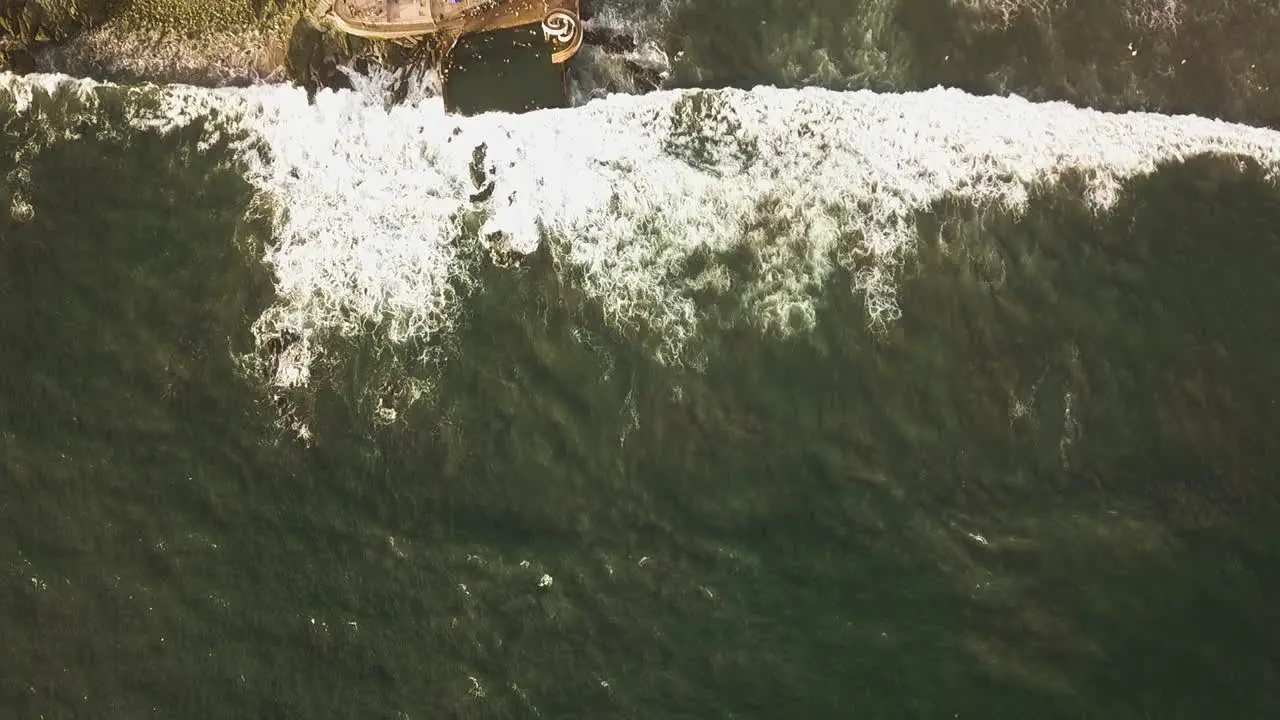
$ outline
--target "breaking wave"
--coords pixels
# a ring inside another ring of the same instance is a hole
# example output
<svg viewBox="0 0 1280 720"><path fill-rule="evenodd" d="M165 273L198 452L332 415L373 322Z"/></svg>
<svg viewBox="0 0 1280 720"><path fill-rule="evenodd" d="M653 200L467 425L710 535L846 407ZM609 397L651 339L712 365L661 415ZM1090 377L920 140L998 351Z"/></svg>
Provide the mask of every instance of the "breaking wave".
<svg viewBox="0 0 1280 720"><path fill-rule="evenodd" d="M1168 162L1207 152L1247 155L1274 169L1280 156L1280 136L1272 132L1191 117L1101 113L1060 104L1033 104L1017 98L979 98L948 89L906 94L773 89L663 92L598 100L579 108L512 116L449 117L435 97L387 108L376 81L353 92L322 93L312 106L299 91L280 89L239 97L245 124L266 146L251 168L252 179L279 207L278 240L266 259L277 273L281 300L272 320L305 336L313 328L355 332L372 320L384 326L393 342L450 332L458 314L458 292L471 286L470 251L490 240L525 255L546 242L562 271L570 271L619 328L640 324L660 332L664 359L677 360L698 330L702 298L729 295L742 304L744 320L779 333L804 329L813 321L820 288L838 265L850 273L875 325L897 317L894 275L914 247L917 215L945 197L1020 214L1034 188L1053 185L1067 171L1088 178L1088 204L1103 212L1115 201L1122 181ZM484 146L483 181L475 182L471 165ZM486 201L472 201L479 185L490 184Z"/></svg>
<svg viewBox="0 0 1280 720"><path fill-rule="evenodd" d="M1058 103L1034 104L1018 98L976 97L944 89L902 94L773 89L657 92L642 96L612 96L581 107L519 115L448 116L439 99L423 91L401 105L386 104L386 77L372 77L348 91L319 93L312 104L303 91L287 87L211 90L169 87L158 102L133 112L133 126L158 133L216 111L247 138L241 145L246 171L275 216L275 238L263 258L276 277L277 301L254 328L261 343L288 335L297 347L278 375L279 384L304 383L313 355L328 337L365 335L375 326L391 343L436 342L453 332L482 262L548 250L559 272L595 299L618 330L642 326L662 337L654 351L665 362L682 362L712 306L737 307L732 321L783 334L805 331L814 321L822 290L838 268L848 274L873 326L890 323L898 316L895 277L914 249L918 217L946 198L1019 215L1034 192L1052 186L1067 174L1087 179L1086 202L1101 213L1114 203L1124 180L1204 152L1251 156L1273 172L1280 166L1280 133L1192 117L1102 113ZM21 109L32 93L87 84L64 77L4 77L0 91Z"/></svg>

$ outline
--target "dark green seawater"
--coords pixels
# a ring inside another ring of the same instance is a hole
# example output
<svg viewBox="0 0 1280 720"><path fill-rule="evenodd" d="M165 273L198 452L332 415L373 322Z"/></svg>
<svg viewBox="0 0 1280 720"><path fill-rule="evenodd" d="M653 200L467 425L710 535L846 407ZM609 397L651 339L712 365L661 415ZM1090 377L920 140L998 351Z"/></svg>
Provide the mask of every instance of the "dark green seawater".
<svg viewBox="0 0 1280 720"><path fill-rule="evenodd" d="M313 436L308 446L281 429L279 408L244 358L259 355L249 330L276 292L261 253L273 237L227 133L209 143L205 119L164 136L129 128L121 92L102 89L96 108L60 93L19 114L0 106L0 200L23 199L0 217L0 717L29 718L1268 718L1280 713L1280 404L1280 282L1280 193L1251 159L1192 157L1125 184L1115 210L1099 217L1082 204L1079 177L1039 191L1021 219L947 200L916 218L922 243L900 276L902 317L875 331L846 274L829 279L813 331L779 338L731 321L741 307L713 306L697 369L656 363L646 329L611 326L598 302L542 251L514 270L484 265L438 370L395 359L379 331L336 343L301 407ZM432 375L437 389L388 426L370 422L370 389L393 371ZM761 262L749 254L709 259L745 275Z"/></svg>

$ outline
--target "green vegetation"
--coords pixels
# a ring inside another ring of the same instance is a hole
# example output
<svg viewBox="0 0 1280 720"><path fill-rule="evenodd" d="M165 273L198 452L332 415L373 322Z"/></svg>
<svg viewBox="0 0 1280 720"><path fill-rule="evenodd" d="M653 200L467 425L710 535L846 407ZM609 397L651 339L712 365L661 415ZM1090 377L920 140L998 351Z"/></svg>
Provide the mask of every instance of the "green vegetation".
<svg viewBox="0 0 1280 720"><path fill-rule="evenodd" d="M0 0L0 40L22 43L57 42L65 40L80 30L98 25L108 20L125 28L183 35L191 35L247 28L261 29L263 23L295 15L304 9L306 0L180 0L173 2L166 0Z"/></svg>
<svg viewBox="0 0 1280 720"><path fill-rule="evenodd" d="M247 78L281 77L281 73L307 87L343 85L344 78L336 67L383 49L367 42L356 42L314 21L320 2L311 0L0 0L0 70L28 71L35 68L34 54L49 46L57 46L54 66L65 72L125 82L150 81L221 85ZM94 31L77 38L85 30Z"/></svg>
<svg viewBox="0 0 1280 720"><path fill-rule="evenodd" d="M303 11L306 5L305 0L185 0L176 3L164 0L119 0L120 8L117 14L120 24L129 28L183 34L215 32L252 27L259 30L264 23L274 25Z"/></svg>

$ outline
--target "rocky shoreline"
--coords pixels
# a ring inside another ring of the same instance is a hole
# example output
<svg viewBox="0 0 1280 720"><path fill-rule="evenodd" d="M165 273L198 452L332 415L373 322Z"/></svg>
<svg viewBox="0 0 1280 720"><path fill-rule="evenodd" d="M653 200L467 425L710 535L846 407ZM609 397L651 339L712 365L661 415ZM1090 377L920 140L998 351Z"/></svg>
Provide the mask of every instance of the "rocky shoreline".
<svg viewBox="0 0 1280 720"><path fill-rule="evenodd" d="M410 64L422 54L402 45L351 37L330 28L322 18L329 5L326 0L257 0L240 6L223 0L187 0L173 4L155 0L0 0L0 70L18 73L54 72L120 83L177 83L213 87L289 82L312 89L347 86L348 80L338 66L365 68L374 65L400 67Z"/></svg>
<svg viewBox="0 0 1280 720"><path fill-rule="evenodd" d="M852 48L822 47L821 52L845 52L835 78L810 78L801 84L841 89L920 90L942 85L978 94L1017 94L1034 101L1062 101L1109 111L1134 110L1197 115L1280 129L1280 53L1273 50L1280 33L1280 3L1261 0L975 0L888 0L868 17L810 18L830 25L854 23L861 45ZM205 86L291 82L312 90L349 85L341 66L398 68L433 65L432 47L353 38L331 28L324 18L329 0L0 0L0 72L57 72L115 82L175 82ZM641 92L647 88L741 86L741 72L730 65L710 67L692 56L716 57L717 48L700 53L698 46L737 40L707 41L705 1L693 0L673 6L662 35L649 44L672 59L684 57L685 65L665 81L648 76L606 90ZM594 47L573 61L587 66L606 54L636 47L624 27L587 23L587 42ZM770 76L767 70L752 81L792 87L797 80ZM583 1L582 18L590 18L594 4L611 10L610 3ZM645 74L620 60L623 74Z"/></svg>

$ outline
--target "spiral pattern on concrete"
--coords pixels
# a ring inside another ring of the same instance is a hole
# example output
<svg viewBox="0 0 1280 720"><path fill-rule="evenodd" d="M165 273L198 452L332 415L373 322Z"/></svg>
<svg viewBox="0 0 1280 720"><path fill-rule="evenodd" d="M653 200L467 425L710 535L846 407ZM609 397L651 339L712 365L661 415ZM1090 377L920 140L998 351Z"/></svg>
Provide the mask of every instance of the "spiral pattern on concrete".
<svg viewBox="0 0 1280 720"><path fill-rule="evenodd" d="M581 46L583 38L583 29L581 21L574 12L564 9L554 9L545 16L542 22L542 29L545 37L553 46L552 60L556 63L563 63L575 54Z"/></svg>

